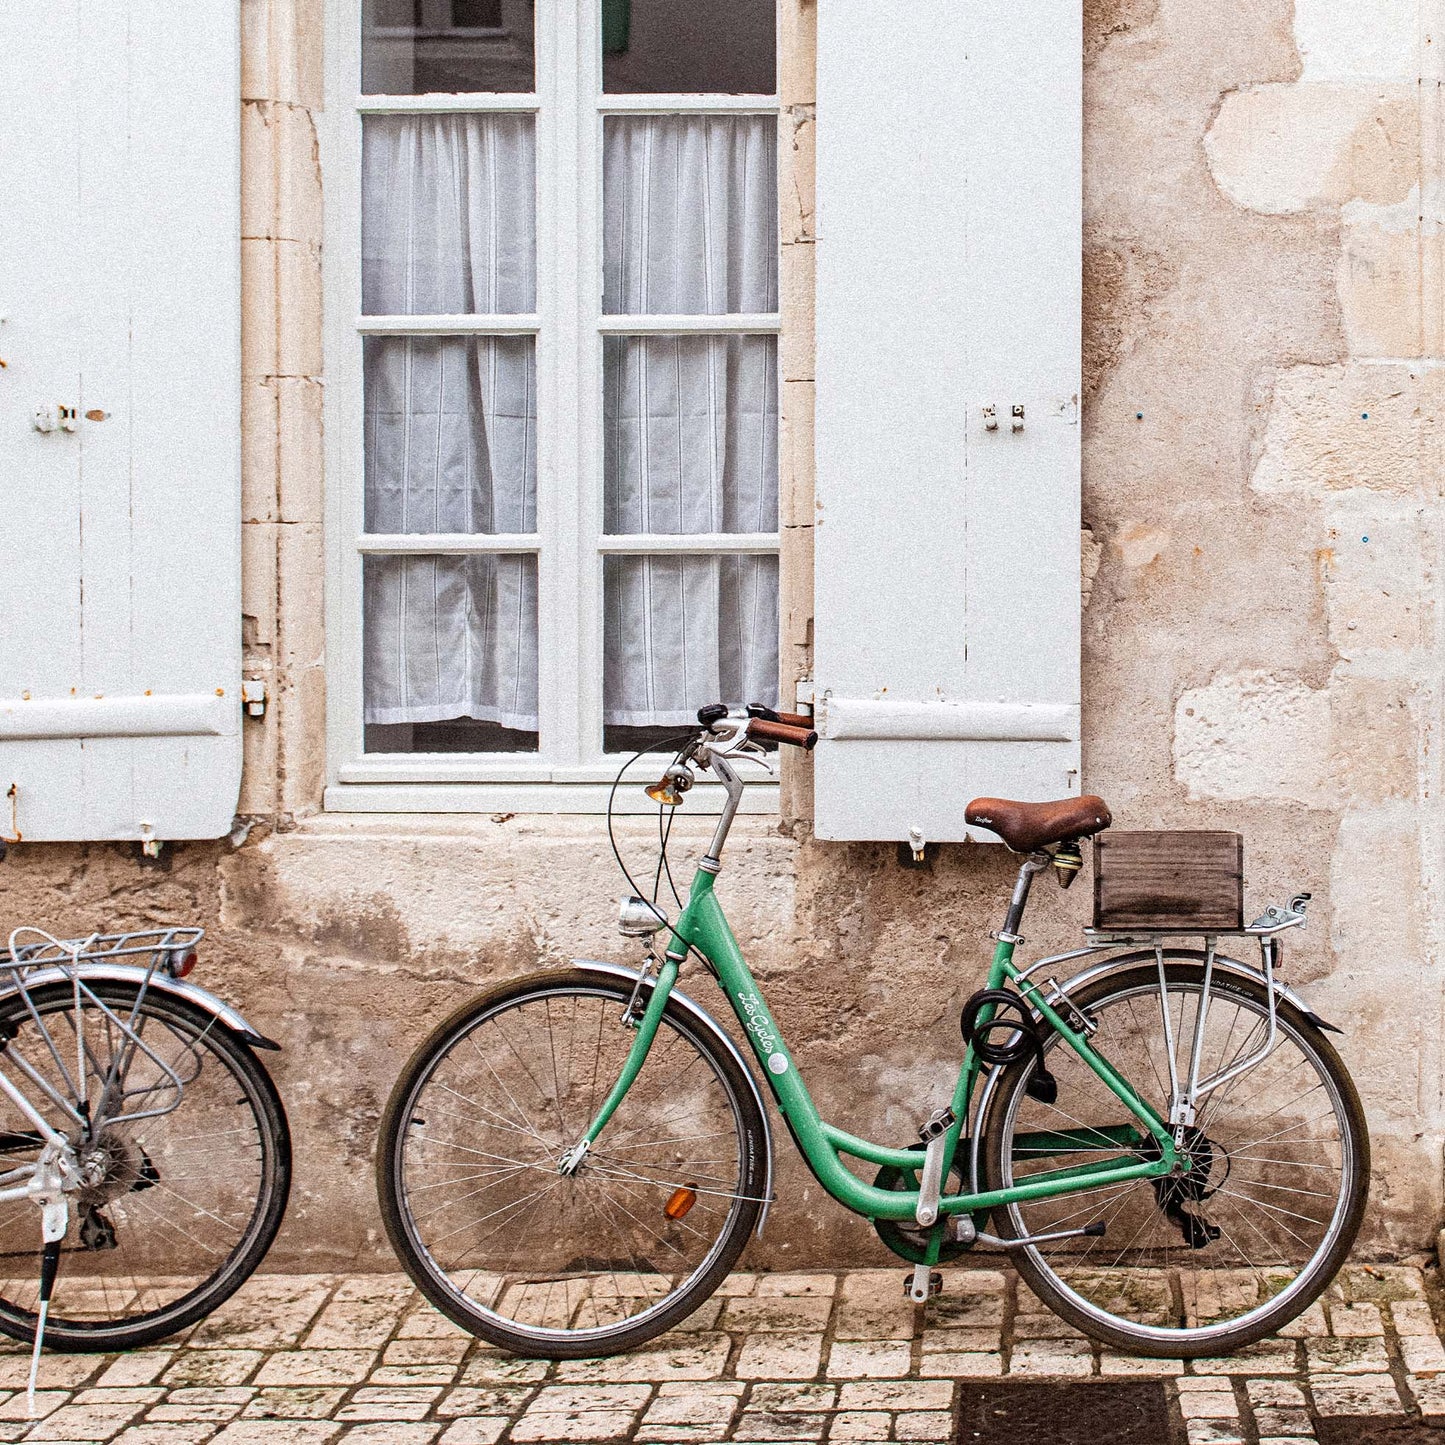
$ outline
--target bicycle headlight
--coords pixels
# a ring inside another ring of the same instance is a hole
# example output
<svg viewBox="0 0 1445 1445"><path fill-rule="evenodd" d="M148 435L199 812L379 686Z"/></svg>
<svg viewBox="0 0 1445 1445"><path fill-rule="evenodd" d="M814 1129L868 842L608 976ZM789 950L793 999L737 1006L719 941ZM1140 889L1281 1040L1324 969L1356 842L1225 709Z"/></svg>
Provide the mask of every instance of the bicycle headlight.
<svg viewBox="0 0 1445 1445"><path fill-rule="evenodd" d="M694 780L691 772L685 765L673 764L667 770L661 780L645 789L646 795L654 801L667 806L676 807L681 804L683 794L690 789Z"/></svg>

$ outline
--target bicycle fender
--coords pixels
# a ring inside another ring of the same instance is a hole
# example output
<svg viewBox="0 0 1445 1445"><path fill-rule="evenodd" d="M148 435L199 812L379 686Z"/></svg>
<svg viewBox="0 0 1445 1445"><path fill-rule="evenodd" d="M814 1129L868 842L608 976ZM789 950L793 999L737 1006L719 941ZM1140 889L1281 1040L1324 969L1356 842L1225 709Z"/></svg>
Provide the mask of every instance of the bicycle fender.
<svg viewBox="0 0 1445 1445"><path fill-rule="evenodd" d="M238 1011L215 994L185 980L174 979L160 969L151 972L139 966L118 964L81 964L81 972L83 979L125 982L139 986L149 977L148 990L182 998L209 1015L251 1047L279 1052L282 1046L256 1031ZM26 988L70 982L70 975L64 970L58 967L37 969L26 976ZM22 991L8 978L0 987L0 1003Z"/></svg>
<svg viewBox="0 0 1445 1445"><path fill-rule="evenodd" d="M1116 971L1155 961L1156 956L1152 949L1117 956L1101 962L1069 979L1061 986L1066 996ZM1290 1003L1316 1028L1324 1032L1343 1033L1343 1030L1321 1018L1292 987L1276 979L1273 985L1276 996ZM1245 976L1264 987L1267 983L1264 971L1216 952L1214 968ZM1167 957L1189 959L1204 962L1207 954L1202 950L1179 948L1166 949Z"/></svg>
<svg viewBox="0 0 1445 1445"><path fill-rule="evenodd" d="M738 1064L752 1094L762 1121L765 1159L763 1202L754 1237L760 1240L773 1196L773 1146L770 1120L766 1102L747 1061L733 1040L707 1010L675 986L669 997L702 1030ZM581 971L605 975L635 985L640 977L640 971L604 961L577 958L570 960L571 965Z"/></svg>

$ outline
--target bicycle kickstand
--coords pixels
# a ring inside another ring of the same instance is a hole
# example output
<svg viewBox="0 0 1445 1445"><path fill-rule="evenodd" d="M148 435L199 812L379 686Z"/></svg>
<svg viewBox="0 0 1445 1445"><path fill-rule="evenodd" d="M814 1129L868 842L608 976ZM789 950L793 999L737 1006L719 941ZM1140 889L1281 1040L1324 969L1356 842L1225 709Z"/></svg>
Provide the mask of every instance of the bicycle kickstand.
<svg viewBox="0 0 1445 1445"><path fill-rule="evenodd" d="M42 1216L42 1235L43 1243L37 1323L27 1389L27 1412L32 1419L36 1414L35 1397L39 1366L50 1300L58 1271L61 1244L68 1227L69 1210L67 1198L62 1197L44 1202Z"/></svg>

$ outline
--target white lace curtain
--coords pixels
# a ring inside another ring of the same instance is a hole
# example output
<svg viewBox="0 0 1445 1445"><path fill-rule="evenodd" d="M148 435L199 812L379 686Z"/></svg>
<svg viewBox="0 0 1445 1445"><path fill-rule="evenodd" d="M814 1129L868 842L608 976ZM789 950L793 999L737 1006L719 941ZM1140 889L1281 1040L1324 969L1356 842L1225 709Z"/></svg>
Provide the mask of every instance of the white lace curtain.
<svg viewBox="0 0 1445 1445"><path fill-rule="evenodd" d="M771 532L777 525L777 359L771 336L607 337L604 346L604 530L613 533ZM367 313L525 313L535 308L534 133L530 118L501 115L406 115L367 118L363 170L363 305ZM604 156L604 308L611 314L764 312L777 310L775 129L772 118L668 116L608 120ZM368 532L531 532L536 528L536 348L531 338L372 338L365 342L365 513ZM411 723L470 718L533 731L537 729L537 571L534 557L416 557L369 558L365 578L365 714L367 723ZM778 582L775 556L609 557L604 568L605 717L609 724L641 726L688 722L701 702L775 700L777 685Z"/></svg>
<svg viewBox="0 0 1445 1445"><path fill-rule="evenodd" d="M612 534L770 532L777 528L777 356L774 336L607 337L604 347L604 528ZM604 310L610 314L768 313L777 309L775 124L770 117L668 116L610 119L604 147ZM687 724L703 702L775 701L777 696L778 573L775 555L609 557L604 570L605 718L609 724L631 726Z"/></svg>
<svg viewBox="0 0 1445 1445"><path fill-rule="evenodd" d="M363 307L368 314L527 313L535 308L534 131L530 117L466 115L368 117L363 162ZM531 338L373 337L365 341L365 526L372 533L531 533L536 528L536 427L535 345ZM537 729L537 566L533 556L369 557L364 573L365 719L369 724L422 723L469 717L531 732Z"/></svg>

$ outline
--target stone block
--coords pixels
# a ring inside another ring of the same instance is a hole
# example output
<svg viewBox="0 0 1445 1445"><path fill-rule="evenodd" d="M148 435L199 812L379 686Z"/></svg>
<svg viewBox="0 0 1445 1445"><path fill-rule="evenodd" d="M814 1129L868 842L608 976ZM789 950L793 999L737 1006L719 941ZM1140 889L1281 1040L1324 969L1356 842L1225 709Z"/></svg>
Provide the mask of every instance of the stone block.
<svg viewBox="0 0 1445 1445"><path fill-rule="evenodd" d="M275 385L269 378L254 376L243 381L241 395L241 468L242 520L248 522L272 522L278 519L278 444L279 422L278 394Z"/></svg>
<svg viewBox="0 0 1445 1445"><path fill-rule="evenodd" d="M838 1402L840 1410L938 1411L949 1408L952 1402L953 1390L951 1383L931 1380L902 1380L896 1381L868 1380L842 1384Z"/></svg>
<svg viewBox="0 0 1445 1445"><path fill-rule="evenodd" d="M300 241L279 240L274 243L276 275L276 374L293 377L319 377L323 368L322 339L323 300L319 247Z"/></svg>
<svg viewBox="0 0 1445 1445"><path fill-rule="evenodd" d="M1226 94L1204 142L1214 182L1238 205L1264 214L1291 214L1322 206L1337 206L1357 198L1388 204L1404 199L1417 177L1420 125L1415 84L1403 82L1361 85L1340 82L1263 84Z"/></svg>
<svg viewBox="0 0 1445 1445"><path fill-rule="evenodd" d="M755 1293L760 1298L833 1298L837 1289L837 1279L833 1274L821 1272L795 1273L778 1272L759 1276Z"/></svg>
<svg viewBox="0 0 1445 1445"><path fill-rule="evenodd" d="M753 1386L749 1395L749 1404L753 1408L774 1413L789 1413L833 1410L837 1401L837 1386L831 1385L798 1383L794 1384L766 1383Z"/></svg>
<svg viewBox="0 0 1445 1445"><path fill-rule="evenodd" d="M1337 271L1337 288L1350 354L1355 357L1397 359L1439 356L1445 343L1445 320L1438 300L1440 268L1445 258L1445 237L1440 228L1441 217L1428 209L1422 225L1420 199L1415 192L1395 206L1376 206L1360 200L1343 207L1344 247Z"/></svg>
<svg viewBox="0 0 1445 1445"><path fill-rule="evenodd" d="M1406 1300L1391 1303L1389 1307L1392 1321L1397 1334L1401 1336L1435 1336L1437 1331L1430 1305L1425 1300Z"/></svg>
<svg viewBox="0 0 1445 1445"><path fill-rule="evenodd" d="M1405 504L1384 505L1367 501L1338 502L1327 510L1324 543L1316 554L1328 615L1330 641L1345 660L1394 659L1400 662L1423 643L1422 615L1428 593L1426 572L1430 543L1418 508Z"/></svg>
<svg viewBox="0 0 1445 1445"><path fill-rule="evenodd" d="M1320 1415L1392 1415L1402 1412L1401 1402L1393 1380L1387 1373L1372 1374L1330 1374L1312 1375L1309 1384L1316 1413Z"/></svg>
<svg viewBox="0 0 1445 1445"><path fill-rule="evenodd" d="M884 1442L891 1439L891 1417L888 1413L857 1411L848 1411L836 1415L831 1424L828 1437L830 1441Z"/></svg>
<svg viewBox="0 0 1445 1445"><path fill-rule="evenodd" d="M1420 955L1420 918L1410 909L1400 907L1400 899L1418 896L1421 876L1420 841L1412 809L1382 809L1347 814L1341 821L1330 869L1331 943L1336 955L1356 969L1366 968L1370 959L1396 959L1413 980ZM1357 1026L1372 1027L1386 1023L1397 1031L1397 1042L1407 1060L1419 1057L1414 1036L1420 1020L1412 1014L1402 1017L1389 996L1363 999ZM1415 1071L1395 1069L1387 1095L1415 1108Z"/></svg>
<svg viewBox="0 0 1445 1445"><path fill-rule="evenodd" d="M820 1365L823 1337L821 1333L792 1332L755 1333L745 1341L735 1371L738 1378L768 1380L812 1379L817 1373Z"/></svg>
<svg viewBox="0 0 1445 1445"><path fill-rule="evenodd" d="M785 106L814 103L816 96L816 42L817 0L782 0L779 10L778 91L781 103Z"/></svg>
<svg viewBox="0 0 1445 1445"><path fill-rule="evenodd" d="M164 1384L175 1387L226 1387L240 1384L252 1376L265 1357L261 1350L206 1349L183 1351L161 1379Z"/></svg>
<svg viewBox="0 0 1445 1445"><path fill-rule="evenodd" d="M1336 1305L1330 1309L1330 1318L1334 1335L1342 1337L1383 1338L1385 1333L1384 1325L1379 1306L1373 1303L1362 1302L1348 1305Z"/></svg>
<svg viewBox="0 0 1445 1445"><path fill-rule="evenodd" d="M729 1301L722 1316L722 1329L732 1331L740 1330L758 1332L814 1329L821 1330L826 1326L831 1309L831 1301L827 1299L774 1297L734 1299Z"/></svg>
<svg viewBox="0 0 1445 1445"><path fill-rule="evenodd" d="M1418 15L1414 0L1372 0L1371 24L1360 26L1356 9L1340 0L1296 0L1293 18L1294 33L1306 80L1372 79L1380 76L1413 79L1420 73Z"/></svg>
<svg viewBox="0 0 1445 1445"><path fill-rule="evenodd" d="M829 1352L827 1372L830 1378L841 1379L904 1377L911 1371L911 1345L905 1340L875 1340L839 1341L834 1343Z"/></svg>
<svg viewBox="0 0 1445 1445"><path fill-rule="evenodd" d="M780 284L782 328L780 339L780 358L783 381L811 381L814 376L815 352L815 247L810 243L786 244L781 247Z"/></svg>
<svg viewBox="0 0 1445 1445"><path fill-rule="evenodd" d="M255 1378L258 1385L348 1385L367 1373L376 1357L375 1351L364 1349L299 1349L277 1352L268 1358Z"/></svg>
<svg viewBox="0 0 1445 1445"><path fill-rule="evenodd" d="M780 430L779 527L812 527L815 517L814 493L815 471L814 433L815 386L812 381L795 381L782 384Z"/></svg>
<svg viewBox="0 0 1445 1445"><path fill-rule="evenodd" d="M315 118L309 108L293 104L275 104L271 109L275 173L272 233L279 238L298 241L313 247L321 247L324 231L323 201Z"/></svg>
<svg viewBox="0 0 1445 1445"><path fill-rule="evenodd" d="M785 107L780 118L781 159L779 171L781 240L784 244L810 242L816 239L816 110L811 104Z"/></svg>
<svg viewBox="0 0 1445 1445"><path fill-rule="evenodd" d="M1328 776L1331 748L1329 701L1324 691L1310 686L1299 677L1252 670L1214 678L1208 685L1183 692L1175 708L1173 753L1175 775L1193 801L1212 799L1314 801Z"/></svg>
<svg viewBox="0 0 1445 1445"><path fill-rule="evenodd" d="M556 1379L581 1381L704 1380L717 1379L723 1372L731 1346L727 1335L696 1335L677 1338L660 1347L649 1347L602 1359L563 1362L557 1369Z"/></svg>
<svg viewBox="0 0 1445 1445"><path fill-rule="evenodd" d="M241 559L243 640L248 647L269 649L276 643L278 619L277 572L278 526L270 523L248 522L241 527Z"/></svg>
<svg viewBox="0 0 1445 1445"><path fill-rule="evenodd" d="M242 238L247 239L270 239L275 236L276 200L276 141L272 102L246 99L242 104L240 151L241 166L240 191Z"/></svg>
<svg viewBox="0 0 1445 1445"><path fill-rule="evenodd" d="M1321 494L1352 491L1408 497L1433 493L1440 422L1442 379L1439 373L1424 368L1388 364L1298 365L1281 374L1274 385L1263 444L1251 478L1251 486L1263 493L1302 492Z"/></svg>
<svg viewBox="0 0 1445 1445"><path fill-rule="evenodd" d="M278 369L277 332L277 261L274 243L268 240L241 240L241 350L243 379L262 378L274 375Z"/></svg>

